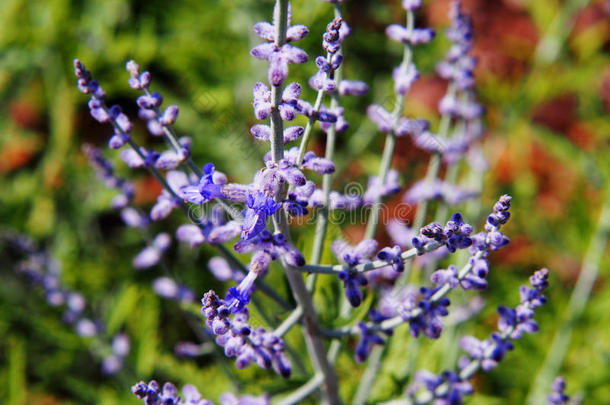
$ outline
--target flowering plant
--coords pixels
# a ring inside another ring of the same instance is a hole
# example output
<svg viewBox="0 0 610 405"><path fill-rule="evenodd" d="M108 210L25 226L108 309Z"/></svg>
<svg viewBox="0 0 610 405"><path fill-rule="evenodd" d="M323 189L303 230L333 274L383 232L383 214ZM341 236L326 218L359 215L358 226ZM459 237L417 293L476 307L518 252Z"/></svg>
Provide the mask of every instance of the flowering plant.
<svg viewBox="0 0 610 405"><path fill-rule="evenodd" d="M424 119L404 115L406 98L418 75L413 47L433 41L435 31L415 26L415 15L422 1L402 0L407 23L387 26L386 34L404 47L402 63L393 70L394 87L393 108L373 103L366 112L386 139L378 172L369 179L367 190L361 196L333 191L334 155L337 138L350 131L342 97L364 95L369 89L364 82L343 79L344 54L342 48L351 30L341 15L340 2L331 2L336 14L321 37L324 54L314 59L317 70L308 83L317 93L313 104L303 99L301 84L289 82L291 64L306 64L309 55L293 44L310 33L306 25L292 25L293 14L288 0L277 0L271 21L256 24L253 31L266 42L252 48L252 57L268 62L267 83L257 82L252 85L254 116L261 122L249 128L253 138L270 146L261 167L247 184L234 182L211 162L200 168L191 158L191 139L178 136L173 127L180 113L176 104L162 108L164 98L152 89L152 77L132 60L127 63L130 87L143 93L137 98L138 114L152 135L166 139L168 150L157 151L140 146L132 136L133 123L118 105L107 106L105 92L80 60L73 61L80 91L90 96L89 106L92 118L113 128L108 147L121 150L120 157L128 167L148 170L163 188L149 213L134 205L133 186L118 175L99 149L85 144L84 151L105 184L119 192L111 203L128 226L147 232L153 221L162 221L175 209L184 209L187 221L173 232L176 239L194 248L207 243L220 252L207 266L218 279L232 284L224 295L210 290L203 295L201 310L207 333L239 369L253 366L274 370L280 377L291 379L293 364L305 362L283 337L299 324L313 373L299 372L310 379L296 391L279 393L280 403L295 403L319 391L324 403L342 403L337 360L340 352L352 352L357 362L369 362L352 403L366 403L386 346L407 328L413 338L440 338L451 308L448 295L457 290L483 290L487 285L488 255L510 243L501 229L510 218L511 196L499 196L479 233L460 212L452 212L451 206L477 198L481 190L457 185L462 160L479 178L486 165L479 145L484 132L482 121L484 110L477 101L473 72L477 62L470 54L473 39L471 23L457 1L452 2L451 25L446 34L451 44L445 59L437 64L437 73L448 82L446 95L439 102L440 123L436 129ZM395 401L402 403L458 403L473 391L470 380L477 371L493 369L523 334L537 332L533 310L546 302L543 291L548 285L548 270L542 268L530 278L530 286L522 286L517 307L500 307L497 329L486 341L466 336L459 341L466 354L457 366L437 374L419 371ZM378 235L386 198L401 191L399 171L391 169L397 138L407 137L430 158L426 177L409 188L403 198L405 206L418 205L412 223L395 219L385 225L394 244L380 248ZM173 385L153 382L134 384L133 393L147 404L207 403L192 385L185 385L181 398ZM361 211L367 214L364 238L354 245L340 239L330 242L327 235L333 212ZM344 292L333 297L352 321L345 325L327 325L315 298L318 277L332 277ZM261 327L250 317L257 293L266 295L284 309L283 322L270 328ZM164 232L157 234L132 262L138 270L160 265L173 237ZM315 234L308 259L294 241L290 224L315 213ZM194 293L168 276L155 280L154 290L165 298L190 302ZM326 149L323 157L307 149L317 123L325 134ZM271 271L281 271L289 286L291 295L286 297L264 279ZM222 396L221 403L266 403L270 398L229 395ZM122 334L112 355L117 359L106 371L115 372L128 346ZM80 334L94 335L99 326L80 318ZM560 382L556 384L552 404L565 402ZM321 263L330 249L340 264ZM445 268L437 268L447 255L456 260ZM347 341L356 343L354 349L342 345ZM298 119L305 125L287 124ZM367 309L362 314L349 307Z"/></svg>

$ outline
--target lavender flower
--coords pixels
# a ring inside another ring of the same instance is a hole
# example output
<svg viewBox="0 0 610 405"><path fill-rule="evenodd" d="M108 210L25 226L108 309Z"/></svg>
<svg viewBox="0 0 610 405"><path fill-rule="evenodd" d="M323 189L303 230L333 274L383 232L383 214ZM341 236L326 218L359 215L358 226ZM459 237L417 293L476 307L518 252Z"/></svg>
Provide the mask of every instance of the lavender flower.
<svg viewBox="0 0 610 405"><path fill-rule="evenodd" d="M395 245L394 247L386 247L377 253L377 257L381 260L388 261L391 265L394 270L398 272L404 271L404 264L402 259L400 256L401 252L402 252L399 246Z"/></svg>
<svg viewBox="0 0 610 405"><path fill-rule="evenodd" d="M305 260L302 254L293 246L289 243L284 235L280 233L273 235L268 230L264 229L255 237L238 241L234 246L234 250L239 253L253 253L248 268L250 270L260 274L267 269L271 261L276 260L282 256L290 266L301 267L305 264Z"/></svg>

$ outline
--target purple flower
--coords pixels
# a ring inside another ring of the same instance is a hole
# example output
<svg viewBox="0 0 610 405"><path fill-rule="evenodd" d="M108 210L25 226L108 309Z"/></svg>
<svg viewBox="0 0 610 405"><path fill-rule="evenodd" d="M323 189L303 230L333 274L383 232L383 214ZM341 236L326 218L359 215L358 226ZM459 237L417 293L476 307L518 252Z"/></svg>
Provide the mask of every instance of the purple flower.
<svg viewBox="0 0 610 405"><path fill-rule="evenodd" d="M246 240L242 239L234 245L234 250L239 253L247 253L254 252L248 266L249 269L260 274L267 269L271 261L283 257L290 266L300 267L305 264L305 260L302 254L293 246L289 244L285 236L280 233L273 235L268 230L264 229L256 237Z"/></svg>
<svg viewBox="0 0 610 405"><path fill-rule="evenodd" d="M249 302L254 283L260 273L265 271L261 269L257 269L249 272L241 281L237 287L230 287L224 300L227 304L228 308L234 313L238 312L244 308Z"/></svg>
<svg viewBox="0 0 610 405"><path fill-rule="evenodd" d="M180 397L176 388L172 383L166 382L161 390L155 380L151 380L147 385L143 380L131 387L131 391L137 398L143 400L144 405L214 405L211 401L202 398L201 395L195 387L188 384L183 387L183 394L184 398Z"/></svg>
<svg viewBox="0 0 610 405"><path fill-rule="evenodd" d="M355 246L349 245L345 240L335 240L331 246L331 250L336 257L350 266L354 266L358 264L370 262L377 250L378 245L376 240L372 239L364 239Z"/></svg>
<svg viewBox="0 0 610 405"><path fill-rule="evenodd" d="M343 282L346 296L348 300L353 307L357 307L361 304L363 297L361 287L367 285L368 281L364 275L360 273L351 272L348 270L344 270L346 271L341 271L338 275L339 279Z"/></svg>
<svg viewBox="0 0 610 405"><path fill-rule="evenodd" d="M299 100L301 89L300 85L297 83L290 83L284 90L282 94L282 100L278 108L283 120L290 121L295 118L297 110L297 104ZM253 88L253 105L256 118L263 120L268 118L271 112L272 107L271 100L271 92L266 85L260 82L256 82Z"/></svg>
<svg viewBox="0 0 610 405"><path fill-rule="evenodd" d="M151 80L151 76L149 72L140 73L139 65L132 60L131 60L126 63L126 69L130 74L129 85L133 88L138 90L142 89L146 89L149 87Z"/></svg>
<svg viewBox="0 0 610 405"><path fill-rule="evenodd" d="M570 397L565 394L566 382L564 377L558 376L554 380L551 386L551 391L547 398L547 405L566 405L570 402Z"/></svg>
<svg viewBox="0 0 610 405"><path fill-rule="evenodd" d="M273 198L268 197L261 193L253 194L249 194L246 200L247 209L242 226L242 239L248 240L259 234L264 229L265 229L267 217L271 215L280 207L280 203L275 202Z"/></svg>
<svg viewBox="0 0 610 405"><path fill-rule="evenodd" d="M214 180L215 169L213 163L207 163L203 168L204 173L197 186L191 185L182 187L180 191L181 196L186 201L196 204L203 204L215 198L222 197L221 185L215 183Z"/></svg>
<svg viewBox="0 0 610 405"><path fill-rule="evenodd" d="M384 340L367 326L364 322L359 322L358 325L361 331L361 337L355 351L356 357L356 361L361 363L365 361L368 357L370 353L372 346L376 344L380 345L384 344Z"/></svg>

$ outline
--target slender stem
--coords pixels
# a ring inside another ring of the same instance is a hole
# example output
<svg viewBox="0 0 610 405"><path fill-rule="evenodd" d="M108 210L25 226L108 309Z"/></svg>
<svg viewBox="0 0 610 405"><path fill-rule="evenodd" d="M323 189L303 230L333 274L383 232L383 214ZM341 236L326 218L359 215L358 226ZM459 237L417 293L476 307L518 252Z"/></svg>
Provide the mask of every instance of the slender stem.
<svg viewBox="0 0 610 405"><path fill-rule="evenodd" d="M287 333L291 328L299 322L303 313L302 307L297 307L273 332L274 335L281 337Z"/></svg>
<svg viewBox="0 0 610 405"><path fill-rule="evenodd" d="M310 138L312 130L315 124L316 118L321 106L324 93L324 90L319 90L317 94L315 102L313 108L313 114L309 117L304 130L304 133L301 139L298 156L296 162L298 167L303 161L304 157Z"/></svg>
<svg viewBox="0 0 610 405"><path fill-rule="evenodd" d="M394 129L391 129L386 136L385 143L379 170L378 178L379 184L384 185L387 179L387 175L391 165L396 142ZM381 195L372 204L365 233L365 239L374 238L379 220L379 216L381 209ZM405 96L401 94L397 94L392 115L393 119L392 128L396 127L404 108ZM405 42L401 65L405 68L411 63L412 57L412 50L409 44ZM407 11L406 16L406 28L410 34L414 28L414 15L412 11Z"/></svg>
<svg viewBox="0 0 610 405"><path fill-rule="evenodd" d="M299 403L316 390L322 383L324 379L323 375L317 374L310 379L307 383L300 387L288 396L283 398L275 403L277 405L291 405Z"/></svg>
<svg viewBox="0 0 610 405"><path fill-rule="evenodd" d="M361 379L356 393L352 402L353 405L364 405L369 397L372 386L381 366L381 362L385 348L385 345L375 345L372 349L368 359L368 363Z"/></svg>
<svg viewBox="0 0 610 405"><path fill-rule="evenodd" d="M581 317L583 313L599 271L600 262L608 241L608 235L610 231L610 197L605 203L600 216L596 232L593 236L583 261L581 271L568 305L564 320L556 334L545 360L538 373L537 377L530 388L526 403L532 405L538 404L544 397L546 387L550 385L551 381L560 369L570 344L572 334L576 321Z"/></svg>
<svg viewBox="0 0 610 405"><path fill-rule="evenodd" d="M374 261L350 267L350 266L341 264L335 265L306 265L296 270L304 272L323 274L337 274L343 271L349 271L353 273L361 273L385 267L390 264L386 261L382 260L376 260ZM442 246L440 243L434 241L427 244L420 250L413 248L401 253L400 257L405 262L423 253L434 250Z"/></svg>
<svg viewBox="0 0 610 405"><path fill-rule="evenodd" d="M284 266L286 275L294 297L298 304L303 310L303 319L305 340L317 374L322 374L324 378L323 395L325 403L332 405L341 403L338 392L338 383L334 368L328 361L323 340L319 333L319 325L312 299L300 273L281 258L282 265ZM284 155L283 132L283 123L278 108L281 101L281 86L272 86L272 101L271 124L272 133L271 146L271 154L274 162L281 160ZM279 12L276 18L276 32L275 43L278 48L285 44L287 22L288 0L277 0L277 8ZM290 241L290 230L284 209L281 207L274 213L273 220L275 231L280 232Z"/></svg>
<svg viewBox="0 0 610 405"><path fill-rule="evenodd" d="M439 153L435 153L430 159L425 177L425 181L433 181L437 176L440 168L441 156ZM417 207L416 214L413 222L412 229L416 230L422 227L426 219L428 207L428 201L424 199ZM447 135L451 124L451 117L445 113L441 118L438 134L440 140L444 139ZM405 264L405 269L403 273L397 281L397 286L400 287L404 286L410 275L412 267L412 262L410 262ZM451 82L447 91L451 94L455 93L455 85Z"/></svg>

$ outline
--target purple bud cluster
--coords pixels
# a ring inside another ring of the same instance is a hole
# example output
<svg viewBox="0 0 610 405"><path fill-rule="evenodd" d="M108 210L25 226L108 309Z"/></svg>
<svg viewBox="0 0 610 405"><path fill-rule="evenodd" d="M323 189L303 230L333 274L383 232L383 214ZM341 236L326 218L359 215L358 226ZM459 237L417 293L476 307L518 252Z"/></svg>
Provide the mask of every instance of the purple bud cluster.
<svg viewBox="0 0 610 405"><path fill-rule="evenodd" d="M440 100L438 108L441 114L457 119L461 124L456 127L451 137L446 140L443 158L449 165L456 162L466 153L474 150L471 145L482 136L484 131L480 118L484 113L484 108L478 103L475 87L474 70L477 64L476 59L469 55L473 45L473 27L469 16L462 11L460 0L453 0L450 11L451 25L445 34L452 44L444 60L437 64L437 74L450 82L449 89L446 95ZM469 160L470 165L477 166L476 155Z"/></svg>
<svg viewBox="0 0 610 405"><path fill-rule="evenodd" d="M212 401L203 398L195 386L188 384L184 385L182 391L182 396L179 395L176 387L172 383L166 382L161 389L155 380L151 380L147 385L143 380L131 387L132 393L146 405L214 405ZM219 405L270 405L269 395L265 394L258 396L246 395L238 396L233 393L225 393L219 397Z"/></svg>
<svg viewBox="0 0 610 405"><path fill-rule="evenodd" d="M192 385L188 384L184 386L182 391L183 397L180 396L175 386L171 382L166 382L161 389L155 380L151 380L147 385L143 380L131 387L131 391L137 398L143 400L144 405L213 405L213 402L202 398L197 388Z"/></svg>
<svg viewBox="0 0 610 405"><path fill-rule="evenodd" d="M236 357L236 366L240 369L254 363L265 369L273 368L280 375L287 379L291 373L291 365L284 351L284 341L280 338L262 328L253 328L249 323L249 314L247 308L240 308L231 316L231 304L219 298L213 291L208 291L202 299L202 313L207 319L206 323L211 332L217 336L216 341L220 346L224 347L225 354L229 357Z"/></svg>
<svg viewBox="0 0 610 405"><path fill-rule="evenodd" d="M363 322L359 322L358 326L361 332L361 338L356 347L355 354L356 361L361 363L365 361L370 354L373 345L382 345L386 342L379 334ZM372 310L369 315L376 325L387 318L374 310ZM385 330L384 333L389 336L394 332L391 330Z"/></svg>
<svg viewBox="0 0 610 405"><path fill-rule="evenodd" d="M463 396L472 394L473 390L472 385L467 381L462 381L457 373L450 371L446 371L438 375L425 370L417 372L414 377L414 383L410 385L407 390L407 394L410 398L415 399L422 393L434 393L434 404L458 405L462 403ZM417 403L429 403L433 401L419 401ZM442 394L436 396L435 394L442 389Z"/></svg>
<svg viewBox="0 0 610 405"><path fill-rule="evenodd" d="M331 248L335 256L344 262L349 266L354 266L358 264L370 262L374 256L378 246L378 242L373 239L365 239L353 247L343 240L337 240L333 242ZM346 296L351 305L356 307L361 304L363 296L361 288L369 283L367 279L363 274L347 270L343 270L338 275L339 279L343 282Z"/></svg>
<svg viewBox="0 0 610 405"><path fill-rule="evenodd" d="M471 336L467 336L461 339L460 344L462 348L468 355L461 358L459 363L462 370L473 360L478 360L485 372L495 368L505 356L506 352L513 349L512 340L520 339L524 333L534 333L538 331L538 324L533 320L534 309L544 304L546 299L542 292L548 285L548 276L549 272L546 268L537 271L530 278L531 288L523 284L519 289L521 302L515 309L503 306L498 307L499 316L498 323L498 331L491 334L491 338L481 341Z"/></svg>
<svg viewBox="0 0 610 405"><path fill-rule="evenodd" d="M99 122L104 123L111 122L114 128L114 133L109 141L109 148L114 149L121 148L130 138L129 134L132 129L132 124L128 117L122 112L120 106L114 105L109 108L105 105L105 100L106 94L97 81L92 78L90 73L85 67L79 59L74 59L74 65L75 73L78 79L77 84L80 91L91 96L89 103L90 112L92 117Z"/></svg>
<svg viewBox="0 0 610 405"><path fill-rule="evenodd" d="M340 17L335 17L327 26L326 31L323 35L323 49L327 52L327 56L318 56L315 61L318 71L315 75L310 78L309 84L313 89L330 93L334 92L336 88L336 82L334 79L334 73L342 63L343 57L339 52L342 40L349 34L349 29L345 23Z"/></svg>
<svg viewBox="0 0 610 405"><path fill-rule="evenodd" d="M126 70L130 73L129 86L137 90L142 90L145 94L141 96L137 99L137 104L140 108L138 115L141 119L145 120L150 133L155 136L164 136L164 127L171 125L176 121L179 111L176 105L169 105L162 114L160 108L164 98L158 92L150 93L151 74L147 71L140 73L139 65L131 60L126 63ZM185 157L189 154L188 148L178 152Z"/></svg>
<svg viewBox="0 0 610 405"><path fill-rule="evenodd" d="M464 221L461 213L455 213L444 227L435 222L425 226L420 230L420 234L412 239L412 244L416 249L421 249L430 242L435 241L446 246L450 252L454 252L458 249L463 249L472 245L472 239L469 237L473 230L472 226Z"/></svg>

